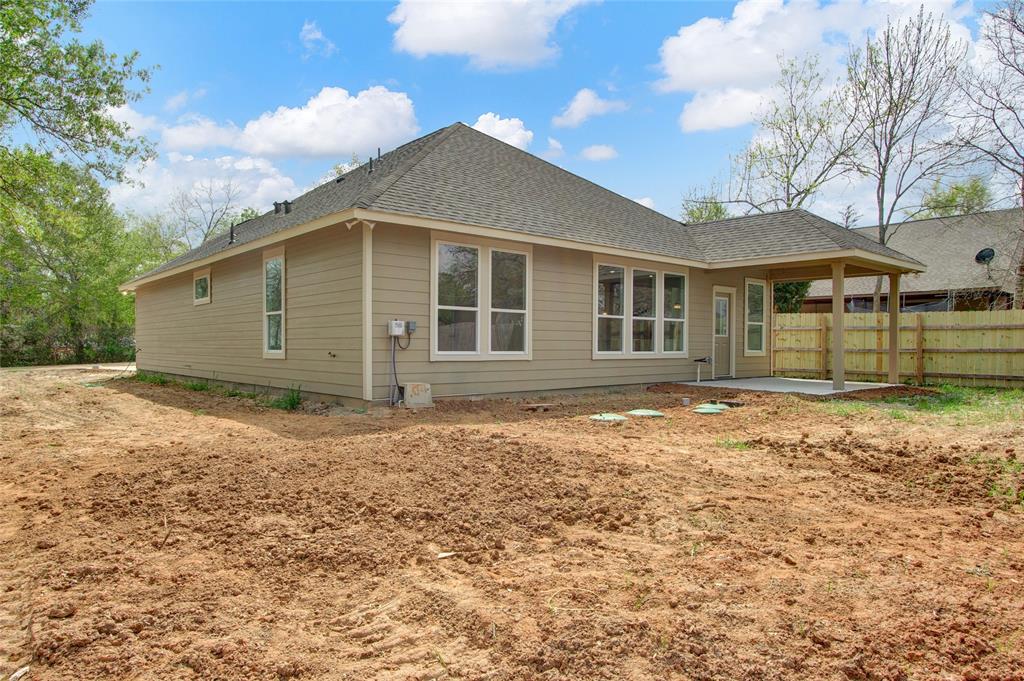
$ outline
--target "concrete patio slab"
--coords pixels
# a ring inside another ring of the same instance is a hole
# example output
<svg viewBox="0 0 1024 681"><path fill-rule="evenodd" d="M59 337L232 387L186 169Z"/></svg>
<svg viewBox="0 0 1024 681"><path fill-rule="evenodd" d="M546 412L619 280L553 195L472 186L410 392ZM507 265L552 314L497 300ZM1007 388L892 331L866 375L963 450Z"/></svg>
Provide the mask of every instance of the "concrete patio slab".
<svg viewBox="0 0 1024 681"><path fill-rule="evenodd" d="M695 381L686 381L681 383L688 385L698 385L706 387L717 387L742 390L787 393L799 393L815 395L829 395L838 393L869 389L890 387L894 384L884 383L858 382L846 381L844 390L838 391L834 389L831 380L804 379L777 377L760 377L754 378L705 380L699 383Z"/></svg>

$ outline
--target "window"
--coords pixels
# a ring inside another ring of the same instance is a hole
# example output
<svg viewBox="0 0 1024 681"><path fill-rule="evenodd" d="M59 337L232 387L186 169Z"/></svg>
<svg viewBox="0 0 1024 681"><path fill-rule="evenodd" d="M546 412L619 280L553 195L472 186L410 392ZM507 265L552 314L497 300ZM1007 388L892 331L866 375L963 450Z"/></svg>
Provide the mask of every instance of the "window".
<svg viewBox="0 0 1024 681"><path fill-rule="evenodd" d="M686 353L685 317L686 313L685 305L686 297L686 279L684 275L671 273L663 273L663 353Z"/></svg>
<svg viewBox="0 0 1024 681"><path fill-rule="evenodd" d="M745 292L745 355L764 355L766 351L766 328L767 282L759 279L746 279Z"/></svg>
<svg viewBox="0 0 1024 681"><path fill-rule="evenodd" d="M491 250L491 298L490 343L491 351L497 353L521 353L526 351L527 254L523 253L495 250Z"/></svg>
<svg viewBox="0 0 1024 681"><path fill-rule="evenodd" d="M460 353L476 353L478 349L478 325L480 276L479 247L448 244L438 244L437 265L437 352Z"/></svg>
<svg viewBox="0 0 1024 681"><path fill-rule="evenodd" d="M717 337L727 337L729 334L728 311L729 303L727 298L716 296L715 301L714 326L714 335Z"/></svg>
<svg viewBox="0 0 1024 681"><path fill-rule="evenodd" d="M488 240L461 236L470 243L458 243L435 240L432 254L434 331L432 335L431 360L526 359L530 358L530 250L522 251L491 244Z"/></svg>
<svg viewBox="0 0 1024 681"><path fill-rule="evenodd" d="M643 356L665 353L686 354L686 274L662 272L646 267L632 267L625 265L596 263L595 268L595 358L614 356Z"/></svg>
<svg viewBox="0 0 1024 681"><path fill-rule="evenodd" d="M637 353L652 353L656 351L655 342L655 330L657 314L656 300L657 278L656 272L634 269L632 275L632 352Z"/></svg>
<svg viewBox="0 0 1024 681"><path fill-rule="evenodd" d="M279 248L264 252L263 267L264 297L264 321L263 325L264 353L264 358L284 358L285 344L285 271L284 250Z"/></svg>
<svg viewBox="0 0 1024 681"><path fill-rule="evenodd" d="M193 277L193 299L194 305L199 305L211 303L210 268L205 269L195 271Z"/></svg>
<svg viewBox="0 0 1024 681"><path fill-rule="evenodd" d="M597 280L597 352L621 352L623 348L623 332L625 287L624 268L610 265L599 265Z"/></svg>

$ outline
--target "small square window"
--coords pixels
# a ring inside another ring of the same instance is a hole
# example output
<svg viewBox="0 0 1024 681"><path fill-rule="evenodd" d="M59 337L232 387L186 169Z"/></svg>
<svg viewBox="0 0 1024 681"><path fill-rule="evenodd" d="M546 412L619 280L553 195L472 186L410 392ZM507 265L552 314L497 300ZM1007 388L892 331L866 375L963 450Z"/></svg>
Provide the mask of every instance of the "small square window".
<svg viewBox="0 0 1024 681"><path fill-rule="evenodd" d="M211 281L209 268L194 272L193 281L193 299L194 305L198 305L210 303L211 299Z"/></svg>

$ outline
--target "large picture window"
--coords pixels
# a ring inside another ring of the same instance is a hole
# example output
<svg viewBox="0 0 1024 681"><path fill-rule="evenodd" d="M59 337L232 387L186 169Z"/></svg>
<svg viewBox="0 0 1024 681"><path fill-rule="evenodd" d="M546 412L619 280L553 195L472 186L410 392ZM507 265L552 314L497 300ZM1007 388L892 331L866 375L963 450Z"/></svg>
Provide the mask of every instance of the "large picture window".
<svg viewBox="0 0 1024 681"><path fill-rule="evenodd" d="M493 245L483 239L472 243L434 242L432 269L434 273L433 293L434 327L431 355L433 360L514 359L530 358L530 253Z"/></svg>
<svg viewBox="0 0 1024 681"><path fill-rule="evenodd" d="M264 301L264 320L263 327L264 349L264 358L277 358L285 356L285 261L283 249L275 249L264 253L263 265Z"/></svg>
<svg viewBox="0 0 1024 681"><path fill-rule="evenodd" d="M759 279L746 279L745 288L745 355L764 355L766 351L766 325L768 300L767 299L767 282Z"/></svg>
<svg viewBox="0 0 1024 681"><path fill-rule="evenodd" d="M665 353L686 355L686 274L663 272L646 267L609 263L596 263L595 268L595 357L626 356L639 357Z"/></svg>

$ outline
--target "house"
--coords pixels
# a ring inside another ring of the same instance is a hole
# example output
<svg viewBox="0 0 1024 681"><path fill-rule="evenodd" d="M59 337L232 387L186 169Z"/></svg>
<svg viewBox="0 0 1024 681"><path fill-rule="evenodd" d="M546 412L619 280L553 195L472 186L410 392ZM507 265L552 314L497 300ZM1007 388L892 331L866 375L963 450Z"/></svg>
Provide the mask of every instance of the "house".
<svg viewBox="0 0 1024 681"><path fill-rule="evenodd" d="M889 246L927 265L927 271L903 278L899 308L904 312L1004 309L1012 308L1017 271L1021 268L1024 255L1024 233L1020 208L1013 208L952 217L943 217L905 222L890 228ZM872 311L875 279L849 279L845 284L845 309L850 312ZM812 283L801 312L832 312L832 282L817 281ZM878 240L878 227L867 227L852 230L870 239ZM886 290L883 286L881 298L882 310L888 310Z"/></svg>
<svg viewBox="0 0 1024 681"><path fill-rule="evenodd" d="M140 370L275 388L301 387L303 391L345 400L388 401L395 381L431 383L434 396L510 393L688 380L696 377L699 358L712 357L702 376L769 376L771 281L886 274L897 287L901 273L923 270L919 262L802 210L687 226L458 122L406 144L208 242L121 287L135 294L137 363Z"/></svg>

